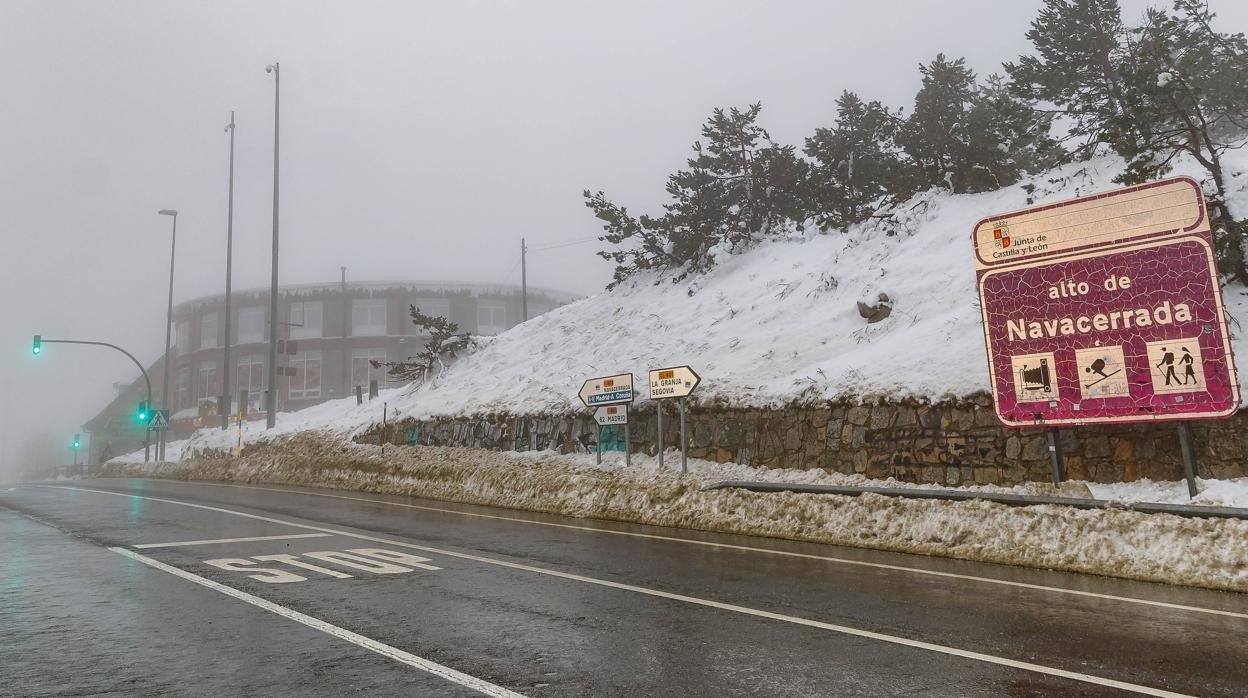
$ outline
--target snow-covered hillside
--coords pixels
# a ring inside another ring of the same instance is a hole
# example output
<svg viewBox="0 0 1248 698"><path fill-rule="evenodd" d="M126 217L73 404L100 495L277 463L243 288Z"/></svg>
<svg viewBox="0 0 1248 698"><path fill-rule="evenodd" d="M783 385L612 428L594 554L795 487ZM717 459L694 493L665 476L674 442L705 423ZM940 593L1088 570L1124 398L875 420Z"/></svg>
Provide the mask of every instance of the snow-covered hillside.
<svg viewBox="0 0 1248 698"><path fill-rule="evenodd" d="M1022 185L979 195L922 194L901 208L902 225L865 225L850 231L767 244L746 254L723 258L712 275L674 284L645 275L628 286L594 296L535 319L500 336L449 370L434 385L417 389L395 400L407 413L422 417L462 413L563 411L580 407L576 394L584 378L629 371L642 376L650 368L689 363L703 377L698 398L752 407L776 406L803 397L823 399L869 395L940 398L989 389L969 236L972 226L983 216L1028 206L1028 194ZM1117 187L1111 180L1122 170L1119 159L1108 157L1063 168L1032 180L1034 203L1060 200ZM1248 289L1236 285L1225 290L1239 355L1247 357ZM1237 189L1238 216L1248 215L1248 158L1238 153L1229 179ZM894 301L891 317L869 326L857 311L856 301L873 302L884 292ZM1198 168L1181 166L1176 173L1200 177Z"/></svg>
<svg viewBox="0 0 1248 698"><path fill-rule="evenodd" d="M435 383L387 392L385 401L405 418L492 413L537 414L581 409L576 393L585 378L629 371L641 377L651 368L689 363L703 378L697 399L748 407L776 406L796 401L875 396L941 398L989 390L969 234L976 221L987 215L1110 189L1123 164L1116 156L1070 165L1001 191L971 195L923 193L900 208L900 222L863 225L844 233L810 234L804 238L771 242L744 254L724 257L712 274L674 284L653 275L547 313L492 339L448 369ZM317 428L349 433L380 420L380 401L359 406L348 398L280 417L278 433ZM1225 290L1237 354L1248 358L1248 289L1235 285ZM1248 217L1248 153L1232 151L1227 176L1237 217ZM885 292L894 304L889 318L869 326L857 311L857 301L873 302ZM218 431L196 437L194 446L223 443L232 436ZM1201 177L1198 168L1181 162L1174 173Z"/></svg>

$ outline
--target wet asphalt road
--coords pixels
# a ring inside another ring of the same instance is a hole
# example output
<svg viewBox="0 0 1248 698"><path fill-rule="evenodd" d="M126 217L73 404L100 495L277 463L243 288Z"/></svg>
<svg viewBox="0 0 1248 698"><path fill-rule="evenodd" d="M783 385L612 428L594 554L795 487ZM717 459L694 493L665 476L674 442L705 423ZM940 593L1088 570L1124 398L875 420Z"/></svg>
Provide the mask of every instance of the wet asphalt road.
<svg viewBox="0 0 1248 698"><path fill-rule="evenodd" d="M94 480L0 490L0 695L509 695L860 695L1019 696L1042 695L1248 695L1248 597L1095 577L791 542L573 519L418 499L346 492L140 480Z"/></svg>

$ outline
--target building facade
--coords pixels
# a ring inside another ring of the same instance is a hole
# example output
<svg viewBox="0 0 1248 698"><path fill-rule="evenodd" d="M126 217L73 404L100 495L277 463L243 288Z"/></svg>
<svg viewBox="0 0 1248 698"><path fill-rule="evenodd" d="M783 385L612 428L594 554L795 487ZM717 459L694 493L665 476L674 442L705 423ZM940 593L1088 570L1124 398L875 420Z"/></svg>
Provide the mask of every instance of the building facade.
<svg viewBox="0 0 1248 698"><path fill-rule="evenodd" d="M402 361L422 350L428 337L410 321L409 308L416 305L424 314L445 317L472 335L496 335L522 322L523 307L520 287L464 283L422 282L335 283L281 287L278 300L279 368L287 369L277 379L278 411L291 411L354 394L358 385L366 393L372 379L382 387L395 387L384 367L374 367L371 362ZM174 438L180 438L200 427L219 423L218 398L229 393L232 412L238 412L240 395L246 392L249 419L263 416L269 340L269 292L265 289L232 293L229 323L224 316L224 294L183 301L173 309L174 337L171 359L169 403ZM94 463L143 447L144 430L134 418L134 407L144 398L142 380L120 388L119 396L83 427L90 435L90 462ZM572 293L529 287L527 315L531 318L577 299ZM147 370L153 381L153 400L159 404L164 370L161 360ZM229 384L224 384L224 346L227 327L230 333Z"/></svg>

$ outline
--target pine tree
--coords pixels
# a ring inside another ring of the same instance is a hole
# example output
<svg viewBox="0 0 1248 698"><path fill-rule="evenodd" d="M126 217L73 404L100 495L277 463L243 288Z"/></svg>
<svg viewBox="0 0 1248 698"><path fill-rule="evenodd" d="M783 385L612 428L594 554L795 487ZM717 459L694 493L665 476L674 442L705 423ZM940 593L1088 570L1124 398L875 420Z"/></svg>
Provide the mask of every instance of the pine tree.
<svg viewBox="0 0 1248 698"><path fill-rule="evenodd" d="M1058 164L1064 154L1051 136L1052 115L1033 109L1031 105L1012 94L1003 77L992 74L975 92L967 116L967 171L961 188L973 192L993 190L1013 184L1026 174L1045 170Z"/></svg>
<svg viewBox="0 0 1248 698"><path fill-rule="evenodd" d="M894 112L878 101L865 102L854 93L845 90L837 100L837 115L835 127L817 129L814 135L806 139L804 153L814 160L809 179L814 219L821 229L841 229L864 220L889 201L910 196L915 187L912 169L904 166L905 156L896 140L902 120L901 111Z"/></svg>
<svg viewBox="0 0 1248 698"><path fill-rule="evenodd" d="M428 333L429 337L421 351L404 361L394 362L369 361L374 368L386 366L389 375L399 380L421 382L437 375L453 360L473 346L472 338L467 334L458 332L459 328L457 324L444 317L427 315L413 304L409 308L409 314L413 323L419 330Z"/></svg>
<svg viewBox="0 0 1248 698"><path fill-rule="evenodd" d="M1014 63L1003 65L1011 81L1011 88L1022 100L1052 104L1058 113L1070 118L1070 130L1064 140L1073 143L1076 154L1090 156L1099 144L1107 142L1106 129L1134 123L1133 103L1126 91L1122 69L1125 63L1124 43L1126 32L1117 0L1047 0L1026 35L1034 46L1035 54L1022 56Z"/></svg>
<svg viewBox="0 0 1248 698"><path fill-rule="evenodd" d="M1118 181L1131 184L1157 178L1167 172L1173 159L1182 154L1191 157L1205 169L1212 187L1208 201L1223 271L1248 283L1244 244L1248 233L1248 221L1235 221L1226 203L1227 187L1222 159L1227 150L1242 147L1248 135L1248 43L1243 34L1221 34L1212 29L1213 15L1201 0L1177 0L1174 13L1150 9L1142 26L1131 30L1128 41L1130 56L1124 82L1134 104L1135 124L1111 124L1106 138L1128 161L1128 170Z"/></svg>
<svg viewBox="0 0 1248 698"><path fill-rule="evenodd" d="M969 164L967 157L969 148L968 115L974 91L974 73L966 67L964 59L948 60L942 52L929 64L921 65L922 85L916 96L913 112L901 130L898 140L923 174L923 184L928 186L943 185L954 191L964 191L969 177Z"/></svg>
<svg viewBox="0 0 1248 698"><path fill-rule="evenodd" d="M806 179L807 164L796 156L794 147L777 144L757 122L762 106L756 103L745 109L716 109L701 130L703 141L695 142L687 167L669 176L665 189L670 198L661 216L634 216L600 192L584 191L585 203L603 223L604 233L599 239L617 247L597 253L616 264L613 286L641 271L656 269L676 269L675 281L707 270L715 264L717 255L740 251L762 239L800 225L807 218Z"/></svg>

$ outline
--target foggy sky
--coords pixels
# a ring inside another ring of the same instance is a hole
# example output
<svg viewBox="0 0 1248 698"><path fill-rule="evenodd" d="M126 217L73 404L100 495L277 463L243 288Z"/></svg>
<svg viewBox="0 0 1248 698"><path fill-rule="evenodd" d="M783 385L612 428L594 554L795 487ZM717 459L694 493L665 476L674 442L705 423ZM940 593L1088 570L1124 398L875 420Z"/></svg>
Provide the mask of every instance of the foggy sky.
<svg viewBox="0 0 1248 698"><path fill-rule="evenodd" d="M834 101L843 88L907 108L918 86L917 66L940 51L963 57L983 76L1027 49L1024 34L1040 0L817 2L221 2L0 0L0 249L4 263L0 279L0 481L30 435L42 433L63 444L116 393L110 384L137 377L125 358L102 349L51 346L36 360L29 353L31 334L121 343L149 364L163 349L170 219L155 214L160 207L180 210L175 302L223 290L229 112L237 110L235 289L268 286L274 85L263 66L282 62L281 282L335 281L343 264L352 280L427 279L519 283L518 245L524 235L532 246L593 237L600 229L580 200L583 188L602 189L637 212L659 208L664 177L682 164L711 108L764 102L763 122L778 140L798 144L817 127L833 124ZM530 256L529 283L588 294L609 280L610 266L592 255L597 244L582 244ZM1248 3L1214 0L1222 31L1248 29ZM1129 19L1149 3L1123 2Z"/></svg>

